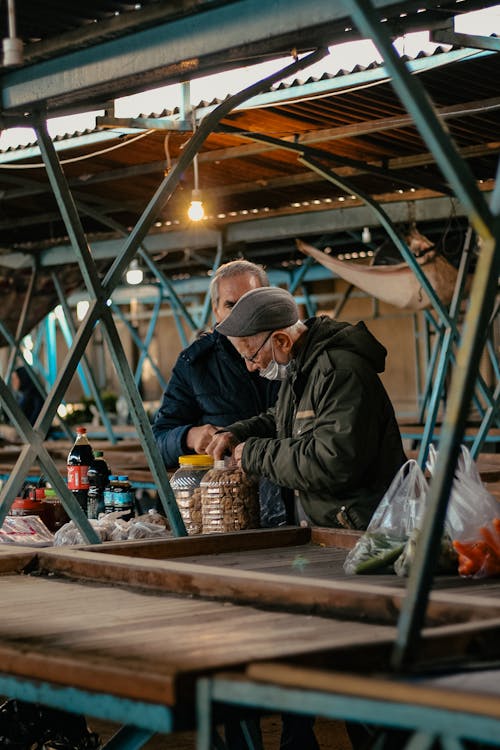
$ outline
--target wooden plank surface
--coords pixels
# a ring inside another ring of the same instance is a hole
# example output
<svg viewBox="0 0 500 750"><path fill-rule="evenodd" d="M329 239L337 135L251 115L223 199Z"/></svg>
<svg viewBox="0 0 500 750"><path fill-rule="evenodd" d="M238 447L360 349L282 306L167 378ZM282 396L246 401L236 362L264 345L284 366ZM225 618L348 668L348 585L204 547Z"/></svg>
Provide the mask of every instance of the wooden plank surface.
<svg viewBox="0 0 500 750"><path fill-rule="evenodd" d="M13 575L1 577L2 615L0 622L0 662L2 672L148 701L173 705L197 675L228 667L242 666L258 657L267 658L359 643L392 637L393 628L356 622L350 623L314 616L262 610L230 603L170 595L150 595L121 588L38 577Z"/></svg>
<svg viewBox="0 0 500 750"><path fill-rule="evenodd" d="M187 560L152 560L102 554L77 549L45 548L38 553L38 565L42 572L79 579L121 584L172 593L214 597L247 604L278 607L292 611L305 611L382 623L395 624L405 593L401 580L394 576L377 577L378 581L369 576L346 576L337 569L337 575L324 579L301 574L299 569L295 575L230 568L211 560L212 564L194 563ZM483 587L483 594L470 598L464 590L432 591L428 609L428 622L435 625L494 617L500 613L500 600L487 596L487 589ZM328 548L317 548L328 554L333 554ZM218 555L217 562L224 556Z"/></svg>
<svg viewBox="0 0 500 750"><path fill-rule="evenodd" d="M224 569L253 571L259 573L274 573L300 579L308 578L329 581L343 581L350 580L368 585L401 590L406 588L408 579L388 573L349 577L344 574L343 565L347 550L355 544L362 532L315 527L311 528L288 527L281 529L271 529L225 534L203 535L178 539L168 539L156 541L147 540L107 543L100 546L80 545L79 549L105 554L124 555L133 558L172 560L182 558L183 562L211 567L215 565ZM500 592L500 583L493 579L468 580L454 574L435 576L433 590L467 595L477 599L490 598L494 603Z"/></svg>
<svg viewBox="0 0 500 750"><path fill-rule="evenodd" d="M221 534L211 534L156 540L147 539L134 541L120 542L111 542L101 545L79 545L79 549L105 554L124 555L130 557L138 557L148 559L172 559L195 555L206 556L210 559L214 556L231 551L242 552L248 550L265 550L269 548L279 548L291 545L306 544L311 541L311 528L293 527L252 530ZM329 543L333 545L338 535L331 535Z"/></svg>

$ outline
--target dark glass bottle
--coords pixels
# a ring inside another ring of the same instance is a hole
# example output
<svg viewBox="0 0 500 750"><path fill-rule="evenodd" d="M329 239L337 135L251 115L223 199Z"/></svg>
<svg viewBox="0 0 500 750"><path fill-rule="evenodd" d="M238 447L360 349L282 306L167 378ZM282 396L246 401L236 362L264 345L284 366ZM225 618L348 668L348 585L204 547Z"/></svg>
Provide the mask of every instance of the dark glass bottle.
<svg viewBox="0 0 500 750"><path fill-rule="evenodd" d="M96 450L94 453L94 458L91 463L88 470L89 489L88 491L87 514L88 518L97 519L100 513L104 513L104 491L108 484L109 474L109 468L103 457L103 451Z"/></svg>
<svg viewBox="0 0 500 750"><path fill-rule="evenodd" d="M79 504L86 514L87 511L88 491L89 487L88 470L93 458L93 452L87 437L85 427L76 427L77 437L73 446L68 455L67 464L68 489L72 491Z"/></svg>
<svg viewBox="0 0 500 750"><path fill-rule="evenodd" d="M113 483L113 502L114 510L122 513L122 520L127 521L134 517L134 494L132 486L128 479L128 475L120 475Z"/></svg>

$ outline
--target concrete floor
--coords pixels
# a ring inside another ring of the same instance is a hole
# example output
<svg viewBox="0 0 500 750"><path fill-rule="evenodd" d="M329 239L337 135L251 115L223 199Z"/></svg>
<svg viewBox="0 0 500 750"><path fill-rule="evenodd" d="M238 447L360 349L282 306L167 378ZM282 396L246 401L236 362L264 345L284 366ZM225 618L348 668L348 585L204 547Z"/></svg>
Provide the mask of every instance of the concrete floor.
<svg viewBox="0 0 500 750"><path fill-rule="evenodd" d="M351 745L346 734L343 722L338 722L320 718L316 722L315 731L321 750L351 750ZM171 735L156 735L144 746L143 750L196 750L196 736L194 732L179 732ZM279 744L281 729L281 721L279 716L272 715L264 718L261 723L265 750L279 750ZM88 723L91 729L99 734L102 740L106 741L117 731L118 727L108 722L91 719Z"/></svg>

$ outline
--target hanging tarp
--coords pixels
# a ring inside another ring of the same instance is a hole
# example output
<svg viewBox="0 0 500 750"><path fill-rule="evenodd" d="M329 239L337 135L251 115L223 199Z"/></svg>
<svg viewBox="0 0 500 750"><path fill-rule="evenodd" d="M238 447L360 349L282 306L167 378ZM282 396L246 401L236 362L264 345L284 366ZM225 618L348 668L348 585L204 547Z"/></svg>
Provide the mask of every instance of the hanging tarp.
<svg viewBox="0 0 500 750"><path fill-rule="evenodd" d="M298 239L296 243L300 251L308 255L340 277L375 298L401 308L413 310L421 310L432 306L429 299L412 270L405 262L394 265L368 265L361 262L340 260ZM451 302L457 276L457 269L441 255L432 251L415 258L442 302L446 306Z"/></svg>

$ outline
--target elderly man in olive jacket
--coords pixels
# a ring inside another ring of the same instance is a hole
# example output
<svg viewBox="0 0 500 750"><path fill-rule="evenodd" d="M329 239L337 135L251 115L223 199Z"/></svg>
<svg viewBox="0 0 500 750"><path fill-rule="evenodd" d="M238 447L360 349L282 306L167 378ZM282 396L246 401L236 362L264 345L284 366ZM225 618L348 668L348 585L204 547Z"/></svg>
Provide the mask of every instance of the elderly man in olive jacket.
<svg viewBox="0 0 500 750"><path fill-rule="evenodd" d="M366 528L372 514L405 458L399 430L392 405L378 375L384 370L386 351L362 323L354 325L334 321L325 315L302 322L294 299L286 290L268 287L250 291L241 297L228 317L216 329L227 336L244 359L249 370L258 370L263 377L282 381L276 405L258 416L234 423L215 434L207 449L216 459L231 451L246 473L264 476L294 491L297 520L324 526L345 526L358 529Z"/></svg>

